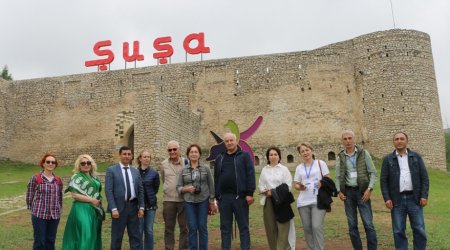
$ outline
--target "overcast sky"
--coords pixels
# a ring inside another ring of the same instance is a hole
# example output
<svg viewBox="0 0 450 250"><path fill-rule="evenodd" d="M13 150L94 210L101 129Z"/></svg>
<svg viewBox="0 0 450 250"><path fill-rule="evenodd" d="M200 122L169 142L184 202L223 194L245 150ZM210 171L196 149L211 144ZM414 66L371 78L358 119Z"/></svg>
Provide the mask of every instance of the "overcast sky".
<svg viewBox="0 0 450 250"><path fill-rule="evenodd" d="M389 0L279 0L275 1L261 0L132 0L124 1L114 0L102 1L82 0L72 1L50 0L13 0L2 2L0 18L1 29L0 46L0 68L7 64L10 72L15 80L95 72L96 68L86 68L83 63L87 60L99 59L92 52L93 45L98 41L111 40L115 59L110 69L123 69L122 43L138 40L141 44L141 52L145 57L144 61L138 62L137 67L156 65L156 61L151 57L155 51L152 44L156 37L171 36L174 53L171 63L183 63L185 59L182 43L187 34L205 32L206 45L210 47L212 53L203 55L204 60L308 50L349 39L365 34L395 28ZM431 39L443 124L446 129L450 120L450 0L392 0L396 28L418 30L428 33ZM198 56L190 56L187 60L194 61L201 60ZM135 66L129 62L128 67Z"/></svg>

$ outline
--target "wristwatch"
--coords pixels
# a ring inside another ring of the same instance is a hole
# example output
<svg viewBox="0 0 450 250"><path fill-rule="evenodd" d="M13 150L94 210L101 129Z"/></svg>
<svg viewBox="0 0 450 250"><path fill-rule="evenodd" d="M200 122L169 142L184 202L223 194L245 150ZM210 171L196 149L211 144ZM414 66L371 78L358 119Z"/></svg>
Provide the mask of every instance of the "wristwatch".
<svg viewBox="0 0 450 250"><path fill-rule="evenodd" d="M369 187L368 189L371 193L373 189L373 188Z"/></svg>

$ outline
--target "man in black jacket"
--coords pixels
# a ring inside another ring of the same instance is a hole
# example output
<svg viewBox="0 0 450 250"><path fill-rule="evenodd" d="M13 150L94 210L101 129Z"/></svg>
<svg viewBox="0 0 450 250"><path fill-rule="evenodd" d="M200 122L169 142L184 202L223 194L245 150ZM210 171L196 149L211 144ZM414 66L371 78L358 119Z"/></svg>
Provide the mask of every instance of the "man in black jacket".
<svg viewBox="0 0 450 250"><path fill-rule="evenodd" d="M250 156L247 152L241 150L238 146L236 135L227 132L224 136L224 142L227 151L219 155L215 161L214 177L215 187L215 197L219 203L221 236L222 240L222 249L231 249L231 239L233 214L237 221L240 233L241 249L250 249L249 213L249 206L254 202L253 195L255 188L255 174L253 162Z"/></svg>
<svg viewBox="0 0 450 250"><path fill-rule="evenodd" d="M391 210L392 225L395 245L396 249L408 249L408 240L405 233L406 223L406 218L408 215L413 233L413 241L414 249L425 249L427 241L423 212L423 209L427 204L429 188L429 181L427 172L422 157L417 153L407 148L408 142L408 136L403 132L397 132L393 138L393 143L396 150L385 156L382 165L380 181L381 189L384 201L387 208Z"/></svg>

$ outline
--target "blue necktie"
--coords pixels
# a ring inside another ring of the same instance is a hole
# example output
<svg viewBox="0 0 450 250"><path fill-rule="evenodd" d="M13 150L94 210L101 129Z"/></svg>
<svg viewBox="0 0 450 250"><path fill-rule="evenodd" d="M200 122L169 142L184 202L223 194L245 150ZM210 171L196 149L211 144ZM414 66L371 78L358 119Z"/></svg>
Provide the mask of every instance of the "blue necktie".
<svg viewBox="0 0 450 250"><path fill-rule="evenodd" d="M129 176L128 171L128 167L124 167L125 171L126 183L126 200L129 201L131 197L131 189Z"/></svg>

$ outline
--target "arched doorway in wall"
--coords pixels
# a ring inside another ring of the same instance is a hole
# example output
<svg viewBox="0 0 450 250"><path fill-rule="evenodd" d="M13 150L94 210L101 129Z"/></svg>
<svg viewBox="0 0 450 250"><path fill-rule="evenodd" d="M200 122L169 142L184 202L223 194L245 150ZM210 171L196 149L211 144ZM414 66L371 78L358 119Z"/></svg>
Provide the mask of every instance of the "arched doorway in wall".
<svg viewBox="0 0 450 250"><path fill-rule="evenodd" d="M336 160L336 156L334 152L332 151L331 150L328 154L328 161L332 161Z"/></svg>
<svg viewBox="0 0 450 250"><path fill-rule="evenodd" d="M260 160L258 156L255 156L255 166L259 166L260 164Z"/></svg>
<svg viewBox="0 0 450 250"><path fill-rule="evenodd" d="M132 151L135 154L139 154L136 152L134 152L134 125L133 123L130 128L128 130L124 137L127 143L126 142L126 146L130 147Z"/></svg>
<svg viewBox="0 0 450 250"><path fill-rule="evenodd" d="M293 163L294 162L294 158L293 155L288 155L287 158L287 163Z"/></svg>
<svg viewBox="0 0 450 250"><path fill-rule="evenodd" d="M135 151L134 153L134 112L132 111L124 111L117 114L116 117L115 136L115 140L116 150L120 150L118 149L123 146L127 146L130 147L133 153L133 157L136 153Z"/></svg>

